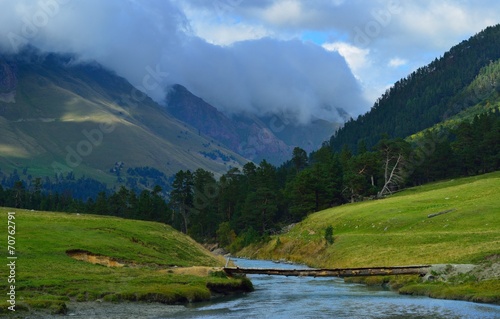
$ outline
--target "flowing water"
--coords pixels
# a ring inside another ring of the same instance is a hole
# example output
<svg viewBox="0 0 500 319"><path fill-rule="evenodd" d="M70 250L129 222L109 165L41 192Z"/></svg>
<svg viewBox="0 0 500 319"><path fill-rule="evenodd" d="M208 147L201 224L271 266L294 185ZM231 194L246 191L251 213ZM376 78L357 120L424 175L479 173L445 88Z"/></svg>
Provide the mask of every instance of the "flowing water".
<svg viewBox="0 0 500 319"><path fill-rule="evenodd" d="M184 310L163 318L295 318L350 318L407 318L432 319L441 318L445 319L460 318L475 319L486 318L500 318L500 306L473 303L469 302L432 299L425 297L399 295L392 291L355 284L345 284L341 278L292 277L259 275L249 275L256 291L245 295L217 300L213 302L197 304L188 307ZM235 259L236 264L241 267L282 268L308 268L303 266L282 264L278 264L268 261Z"/></svg>

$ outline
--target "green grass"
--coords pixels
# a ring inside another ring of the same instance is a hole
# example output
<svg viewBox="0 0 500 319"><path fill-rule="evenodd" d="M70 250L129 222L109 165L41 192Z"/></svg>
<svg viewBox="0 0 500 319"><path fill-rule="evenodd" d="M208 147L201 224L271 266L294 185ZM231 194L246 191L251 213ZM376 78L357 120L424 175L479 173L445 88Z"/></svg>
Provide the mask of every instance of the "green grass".
<svg viewBox="0 0 500 319"><path fill-rule="evenodd" d="M399 289L399 292L403 294L422 295L434 298L444 299L461 300L499 304L500 304L500 280L489 280L478 282L471 281L459 284L437 282L433 283L412 283L404 286Z"/></svg>
<svg viewBox="0 0 500 319"><path fill-rule="evenodd" d="M500 197L498 193L500 186L500 172L490 174L435 183L409 189L384 199L344 205L312 214L286 234L279 236L280 244L276 247L276 237L256 252L254 247L242 252L242 254L254 254L259 257L285 258L323 267L341 267L374 266L439 263L460 263L477 262L489 255L500 253ZM331 225L334 230L334 245L326 245L324 236L325 229ZM427 215L453 209L453 211L431 218Z"/></svg>
<svg viewBox="0 0 500 319"><path fill-rule="evenodd" d="M236 289L245 284L239 279L230 279L214 275L203 276L174 274L172 266L180 267L195 266L220 267L224 265L224 260L214 256L190 238L163 224L99 216L29 211L1 208L0 215L7 226L7 212L15 210L16 235L16 293L18 306L31 309L49 308L56 312L64 312L66 301L92 301L100 298L106 301L154 301L168 303L186 302L206 300L211 297L210 285L218 285ZM74 259L67 255L67 250L83 250L95 254L109 257L125 265L124 267L108 267ZM2 278L6 278L8 267L2 267L1 272ZM6 242L5 236L1 246L5 253Z"/></svg>
<svg viewBox="0 0 500 319"><path fill-rule="evenodd" d="M334 268L339 267L388 266L424 264L481 263L488 256L500 254L500 171L489 174L434 183L409 189L384 199L344 205L312 214L291 229L288 233L273 237L268 243L249 247L240 252L241 256L266 259L286 259L316 267ZM449 289L449 296L461 295L463 299L470 300L475 298L500 301L499 278L487 283L472 282L448 286L444 285L430 288L441 291L433 296L443 296L442 289ZM326 228L331 225L334 230L334 244L328 245L324 237ZM449 210L453 211L428 219L428 215ZM462 290L467 287L476 292L464 295ZM416 288L428 285L420 283Z"/></svg>
<svg viewBox="0 0 500 319"><path fill-rule="evenodd" d="M19 79L16 94L16 102L6 107L0 116L0 167L4 173L9 173L16 169L20 171L27 166L32 176L54 176L52 165L55 161L72 169L77 176L84 175L112 185L117 182L114 174L109 173L115 162L121 161L126 163L126 168L147 166L156 168L168 175L174 174L180 170L201 168L218 173L225 173L230 165L238 167L248 161L222 146L217 146L193 128L177 120L168 114L157 104L150 99L144 99L132 105L119 101L123 98L125 102L131 98L132 86L123 79L109 75L108 81L98 81L102 78L60 67L31 64L27 66L20 62ZM236 159L227 162L207 158L200 154L201 151L210 152L217 150ZM81 148L82 162L76 166L74 156L69 157L74 165L66 162L69 146L75 153L79 144ZM82 133L100 131L103 139L94 141L90 151L83 146L90 144L88 137ZM114 129L106 130L112 122Z"/></svg>

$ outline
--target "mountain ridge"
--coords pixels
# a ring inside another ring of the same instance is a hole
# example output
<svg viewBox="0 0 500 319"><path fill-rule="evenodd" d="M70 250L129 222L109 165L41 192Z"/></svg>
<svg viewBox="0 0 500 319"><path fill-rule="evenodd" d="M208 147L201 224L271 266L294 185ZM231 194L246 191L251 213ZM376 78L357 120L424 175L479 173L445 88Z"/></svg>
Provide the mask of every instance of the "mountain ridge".
<svg viewBox="0 0 500 319"><path fill-rule="evenodd" d="M374 146L384 133L393 138L404 138L436 124L458 113L471 105L466 101L455 99L474 79L481 69L491 62L500 59L500 24L487 28L459 44L454 46L441 57L415 71L405 78L398 81L375 102L371 110L355 119L351 119L331 137L330 142L332 148L338 152L345 144L349 147L351 151L356 151L359 142L363 139L368 147Z"/></svg>
<svg viewBox="0 0 500 319"><path fill-rule="evenodd" d="M0 102L0 152L0 167L7 170L20 169L28 166L32 174L45 176L72 171L90 176L99 180L113 183L121 177L126 178L125 174L111 172L117 163L124 163L124 169L147 166L156 168L168 175L176 174L177 170L203 168L221 175L231 167L239 167L248 161L223 146L214 145L195 129L164 112L163 108L145 94L137 90L126 80L96 63L76 63L72 55L43 54L31 48L16 55L1 55L0 60L4 73L9 74L12 84L3 86L3 98ZM225 155L207 157L207 153Z"/></svg>
<svg viewBox="0 0 500 319"><path fill-rule="evenodd" d="M198 128L200 132L223 144L239 154L255 162L265 160L277 166L291 158L293 147L300 147L310 152L320 147L335 131L341 124L319 119L314 120L308 124L297 124L292 120L288 120L286 115L280 116L276 114L260 116L248 113L240 113L229 116L218 110L216 106L210 104L192 93L185 87L179 84L171 86L166 97L165 103L167 111L180 120Z"/></svg>

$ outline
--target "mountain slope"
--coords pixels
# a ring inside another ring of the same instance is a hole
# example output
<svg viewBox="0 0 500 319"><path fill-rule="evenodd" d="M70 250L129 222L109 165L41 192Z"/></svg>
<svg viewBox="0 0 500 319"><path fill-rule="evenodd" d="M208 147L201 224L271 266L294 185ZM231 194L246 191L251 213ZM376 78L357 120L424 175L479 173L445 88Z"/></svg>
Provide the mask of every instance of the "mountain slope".
<svg viewBox="0 0 500 319"><path fill-rule="evenodd" d="M320 268L337 268L441 264L443 267L433 267L432 276L424 280L412 278L367 277L366 282L372 284L387 284L401 293L422 295L440 298L500 304L500 221L498 217L500 177L500 171L479 176L444 181L409 189L381 200L360 202L327 209L310 215L300 223L291 226L287 232L274 236L267 242L245 248L239 255L249 257L276 260L285 259ZM327 242L326 229L333 229L333 241ZM454 264L468 264L462 272L457 272Z"/></svg>
<svg viewBox="0 0 500 319"><path fill-rule="evenodd" d="M235 152L255 162L259 162L264 159L274 164L279 165L290 158L294 147L298 146L310 152L318 148L333 134L340 124L318 119L313 121L309 124L297 124L290 120L284 120L285 116L272 115L260 116L249 114L239 114L228 117L216 108L193 94L182 85L175 85L170 88L166 98L167 111L178 119L195 127L202 133L213 138L215 142L221 143Z"/></svg>
<svg viewBox="0 0 500 319"><path fill-rule="evenodd" d="M456 97L472 82L481 69L492 61L500 59L500 25L487 28L468 40L453 47L440 58L414 72L406 78L399 81L378 99L370 111L354 120L348 122L332 136L330 143L335 150L340 150L344 144L348 145L352 150L356 150L358 141L364 139L368 147L374 146L382 134L386 133L391 137L399 137L403 138L440 122L471 106L469 102ZM474 96L476 100L481 96Z"/></svg>
<svg viewBox="0 0 500 319"><path fill-rule="evenodd" d="M9 70L16 85L12 87L9 96L0 99L0 168L10 169L28 167L32 174L50 176L58 172L72 171L89 175L97 179L111 181L115 179L110 172L119 162L122 168L153 167L168 175L175 174L178 170L202 168L221 174L232 166L239 166L247 161L224 147L213 145L190 126L166 114L158 104L134 88L125 80L95 64L73 64L73 57L53 54L42 55L31 49L15 56L3 56L0 61L4 69ZM225 155L207 157L211 153Z"/></svg>
<svg viewBox="0 0 500 319"><path fill-rule="evenodd" d="M217 109L200 98L194 95L181 85L175 85L170 88L166 103L168 111L177 118L195 127L205 134L229 147L234 150L237 149L240 143L240 138L238 135L236 125L230 119L220 112Z"/></svg>
<svg viewBox="0 0 500 319"><path fill-rule="evenodd" d="M311 214L304 220L292 227L289 232L274 236L272 240L257 247L251 247L243 251L241 255L275 260L283 258L317 267L352 267L447 263L474 263L488 256L500 253L500 220L497 215L500 202L497 190L500 186L500 171L479 176L449 180L408 189L385 199L343 205ZM325 229L332 225L334 234L334 242L331 246L325 243Z"/></svg>
<svg viewBox="0 0 500 319"><path fill-rule="evenodd" d="M482 68L474 80L453 99L459 103L469 105L469 107L455 115L450 117L439 123L429 128L414 134L407 138L410 141L417 141L425 136L427 132L442 130L451 130L457 127L461 122L465 121L472 122L475 117L484 113L500 111L500 59L494 62L491 62L486 66Z"/></svg>

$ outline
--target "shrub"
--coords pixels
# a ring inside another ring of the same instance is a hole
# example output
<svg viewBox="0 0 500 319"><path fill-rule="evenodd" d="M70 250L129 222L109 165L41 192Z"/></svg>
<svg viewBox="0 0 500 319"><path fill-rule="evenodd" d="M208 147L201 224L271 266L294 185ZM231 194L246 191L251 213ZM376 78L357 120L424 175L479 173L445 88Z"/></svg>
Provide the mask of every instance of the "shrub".
<svg viewBox="0 0 500 319"><path fill-rule="evenodd" d="M328 244L333 244L334 240L333 235L333 228L330 224L325 230L325 239Z"/></svg>

